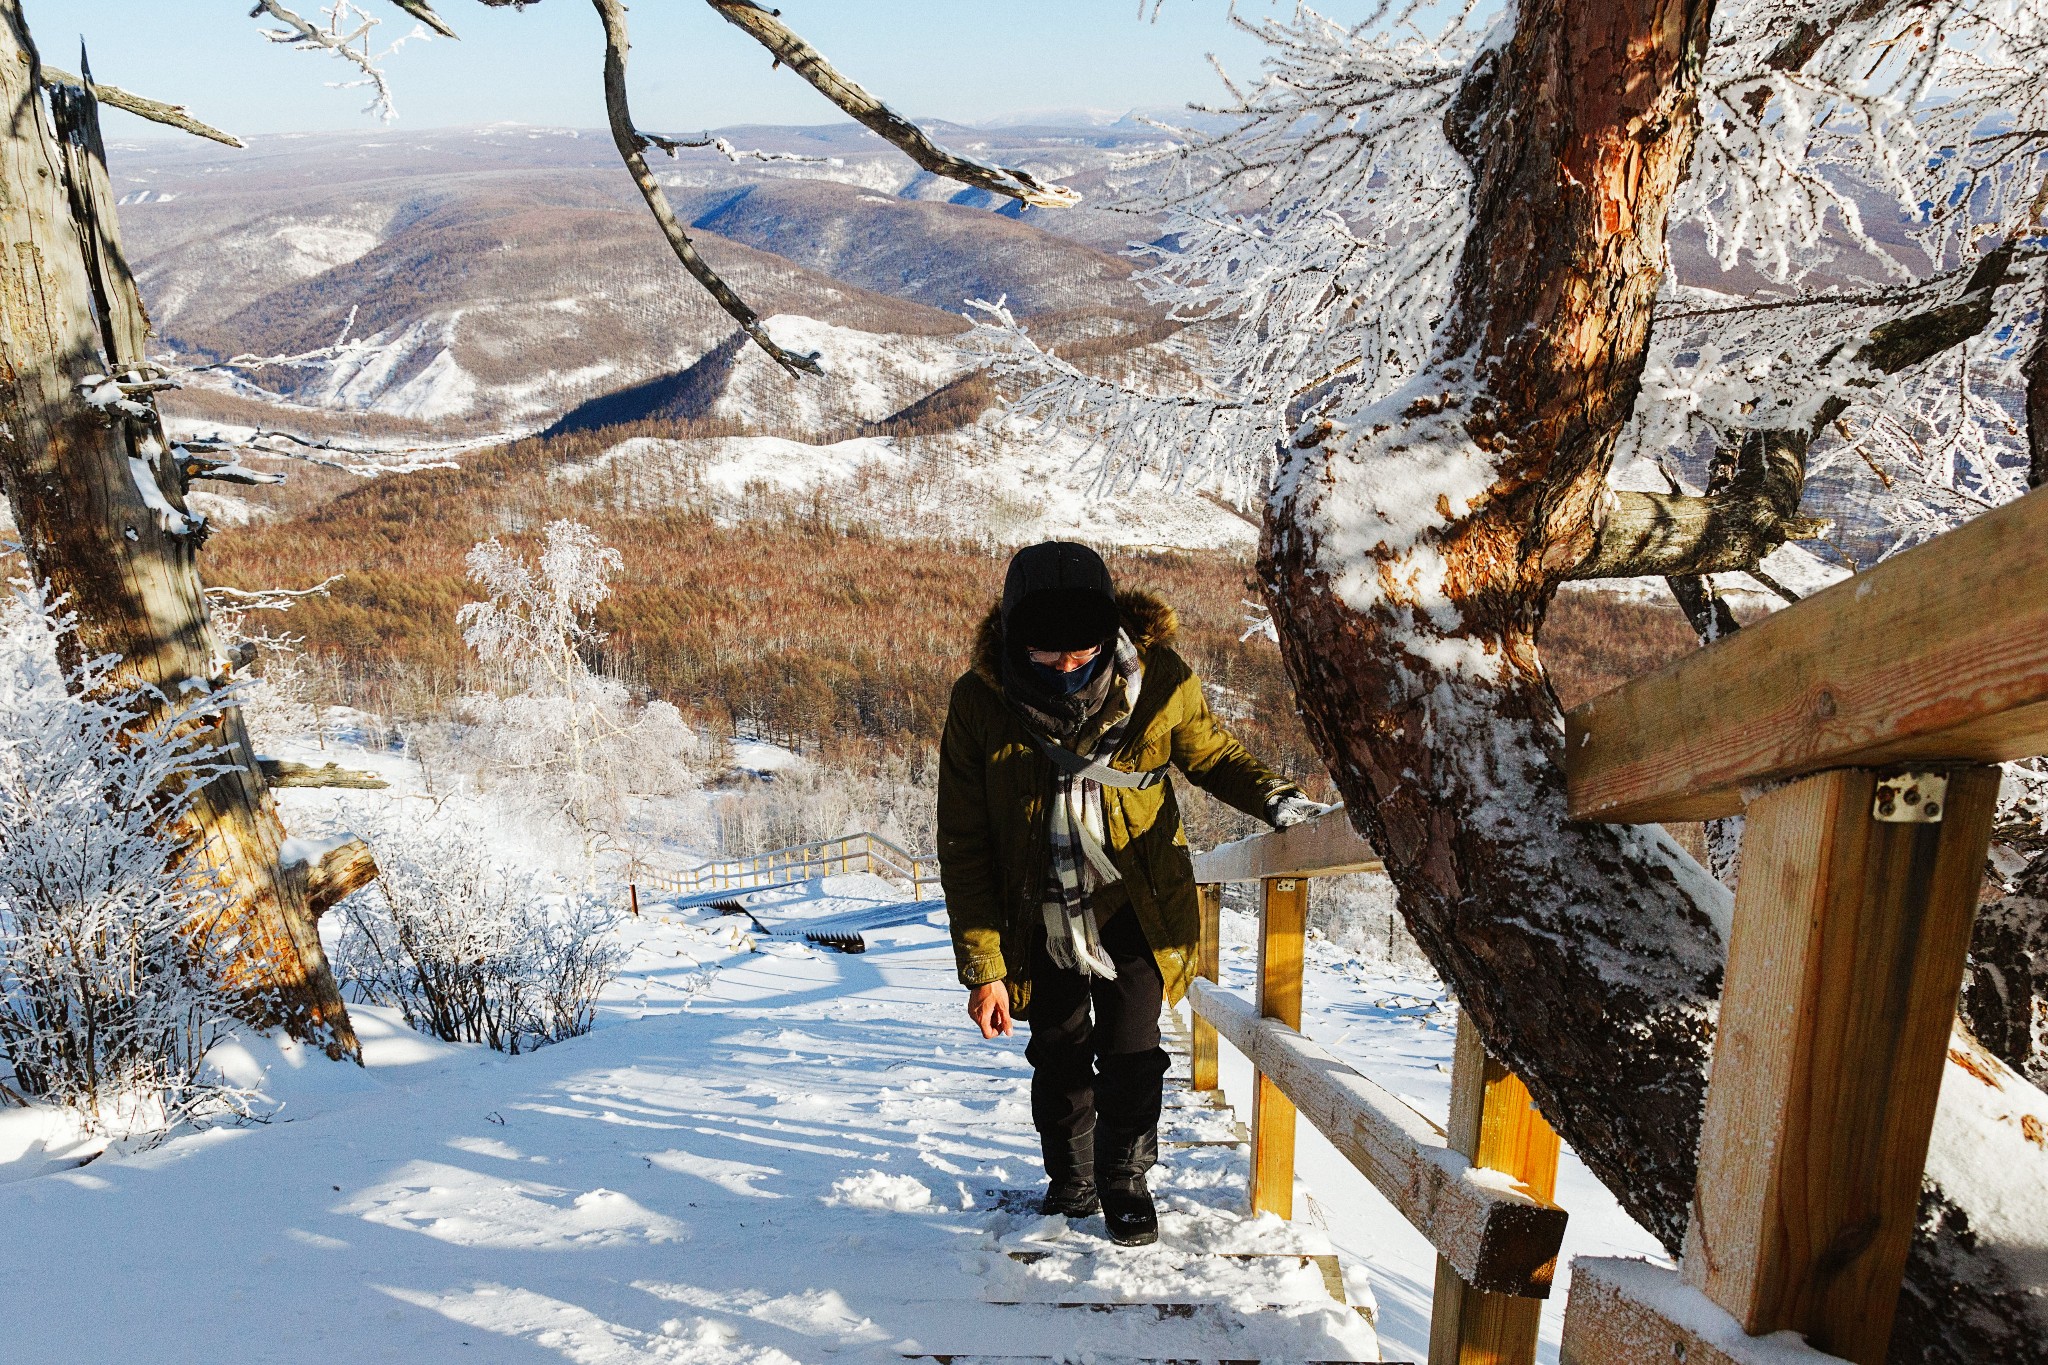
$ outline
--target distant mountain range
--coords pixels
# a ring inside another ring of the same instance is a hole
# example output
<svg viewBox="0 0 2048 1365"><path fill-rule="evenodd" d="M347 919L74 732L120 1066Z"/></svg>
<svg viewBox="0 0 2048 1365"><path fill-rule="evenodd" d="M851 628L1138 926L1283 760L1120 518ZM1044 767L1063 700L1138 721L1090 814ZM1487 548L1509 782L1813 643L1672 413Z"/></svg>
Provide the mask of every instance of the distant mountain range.
<svg viewBox="0 0 2048 1365"><path fill-rule="evenodd" d="M347 334L360 345L346 354L263 371L238 394L322 429L364 418L419 431L534 430L605 396L674 380L719 350L736 329L675 262L603 135L577 130L497 126L416 134L262 136L241 152L195 142L121 143L109 152L126 242L162 343L191 357L304 354ZM823 158L815 163L730 161L704 150L656 162L668 193L709 259L760 313L817 319L829 339L857 333L905 339L919 373L929 372L933 340L961 331L964 300L1005 298L1019 314L1142 318L1148 311L1130 280L1132 261L1110 249L1156 234L1158 223L1101 210L1035 211L930 176L866 130L850 124L815 128L735 128L723 132L737 146ZM1123 157L1167 142L1156 128L1133 122L1102 127L938 128L949 144L1072 183L1094 204L1114 193ZM804 396L798 405L827 421L871 417L860 405ZM776 427L778 384L757 411L727 415ZM892 393L906 405L927 391ZM865 365L876 348L855 344Z"/></svg>

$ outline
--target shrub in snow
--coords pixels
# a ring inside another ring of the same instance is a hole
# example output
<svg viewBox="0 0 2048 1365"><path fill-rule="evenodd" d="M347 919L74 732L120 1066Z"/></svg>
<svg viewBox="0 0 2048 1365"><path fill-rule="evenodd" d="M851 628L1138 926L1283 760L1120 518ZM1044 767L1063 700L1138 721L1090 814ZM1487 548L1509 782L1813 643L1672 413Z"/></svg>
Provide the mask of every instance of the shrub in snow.
<svg viewBox="0 0 2048 1365"><path fill-rule="evenodd" d="M369 837L379 865L378 881L343 904L343 930L334 954L336 971L358 1000L395 1006L410 1026L446 1040L481 1043L512 1054L586 1032L593 1026L597 996L616 974L625 952L612 935L619 914L611 899L591 892L552 892L541 876L500 866L479 832L440 817L426 824L395 825Z"/></svg>
<svg viewBox="0 0 2048 1365"><path fill-rule="evenodd" d="M221 973L233 944L214 933L227 899L189 849L180 821L197 789L220 769L198 736L219 702L211 695L168 709L153 690L120 688L112 656L69 663L73 618L59 614L43 590L22 589L0 611L0 1045L17 1089L72 1107L94 1128L128 1136L219 1113L249 1114L248 1094L208 1072L207 1053L234 1027Z"/></svg>

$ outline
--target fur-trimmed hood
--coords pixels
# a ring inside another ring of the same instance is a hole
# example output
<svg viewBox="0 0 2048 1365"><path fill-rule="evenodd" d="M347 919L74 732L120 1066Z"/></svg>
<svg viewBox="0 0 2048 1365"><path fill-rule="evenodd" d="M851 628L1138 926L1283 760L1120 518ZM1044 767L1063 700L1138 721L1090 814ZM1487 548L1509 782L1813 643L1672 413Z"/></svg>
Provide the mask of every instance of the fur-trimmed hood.
<svg viewBox="0 0 2048 1365"><path fill-rule="evenodd" d="M1122 629L1142 657L1155 646L1172 644L1178 636L1178 620L1176 610L1162 598L1144 590L1123 590L1116 595ZM997 691L1001 691L1002 615L998 604L991 608L978 627L971 670Z"/></svg>

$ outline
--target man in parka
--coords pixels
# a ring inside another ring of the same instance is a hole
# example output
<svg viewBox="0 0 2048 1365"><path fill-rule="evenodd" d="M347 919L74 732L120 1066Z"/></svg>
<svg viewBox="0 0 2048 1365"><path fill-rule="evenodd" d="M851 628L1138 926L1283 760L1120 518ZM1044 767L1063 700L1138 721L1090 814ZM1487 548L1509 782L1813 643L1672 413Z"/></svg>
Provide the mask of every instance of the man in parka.
<svg viewBox="0 0 2048 1365"><path fill-rule="evenodd" d="M1161 1001L1179 1002L1194 974L1199 926L1196 886L1168 766L1225 802L1280 826L1322 810L1253 757L1211 714L1196 675L1172 647L1177 620L1171 606L1148 593L1117 593L1105 563L1083 544L1048 542L1019 550L1009 565L1002 597L980 628L973 667L954 684L943 735L938 797L938 853L960 980L970 990L969 1013L987 1038L1010 1034L1013 1017L1029 1022L1033 1113L1050 1182L1042 1210L1082 1218L1102 1208L1111 1238L1126 1246L1156 1241L1157 1219L1145 1176L1155 1161L1166 1054L1160 1046Z"/></svg>

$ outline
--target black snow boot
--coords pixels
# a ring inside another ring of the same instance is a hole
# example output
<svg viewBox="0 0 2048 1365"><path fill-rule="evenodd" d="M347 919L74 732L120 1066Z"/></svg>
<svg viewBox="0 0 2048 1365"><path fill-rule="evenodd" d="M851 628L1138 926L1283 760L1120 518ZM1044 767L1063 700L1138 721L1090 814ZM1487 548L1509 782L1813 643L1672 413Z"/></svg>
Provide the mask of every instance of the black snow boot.
<svg viewBox="0 0 2048 1365"><path fill-rule="evenodd" d="M1157 1161L1157 1126L1133 1137L1118 1135L1106 1138L1101 1147L1102 1165L1100 1199L1110 1240L1121 1246L1144 1246L1158 1241L1158 1221L1146 1174Z"/></svg>
<svg viewBox="0 0 2048 1365"><path fill-rule="evenodd" d="M1094 1175L1094 1132L1092 1128L1073 1137L1041 1134L1042 1151L1048 1178L1048 1190L1040 1205L1040 1212L1047 1215L1058 1214L1071 1218L1086 1218L1098 1211L1099 1204Z"/></svg>

